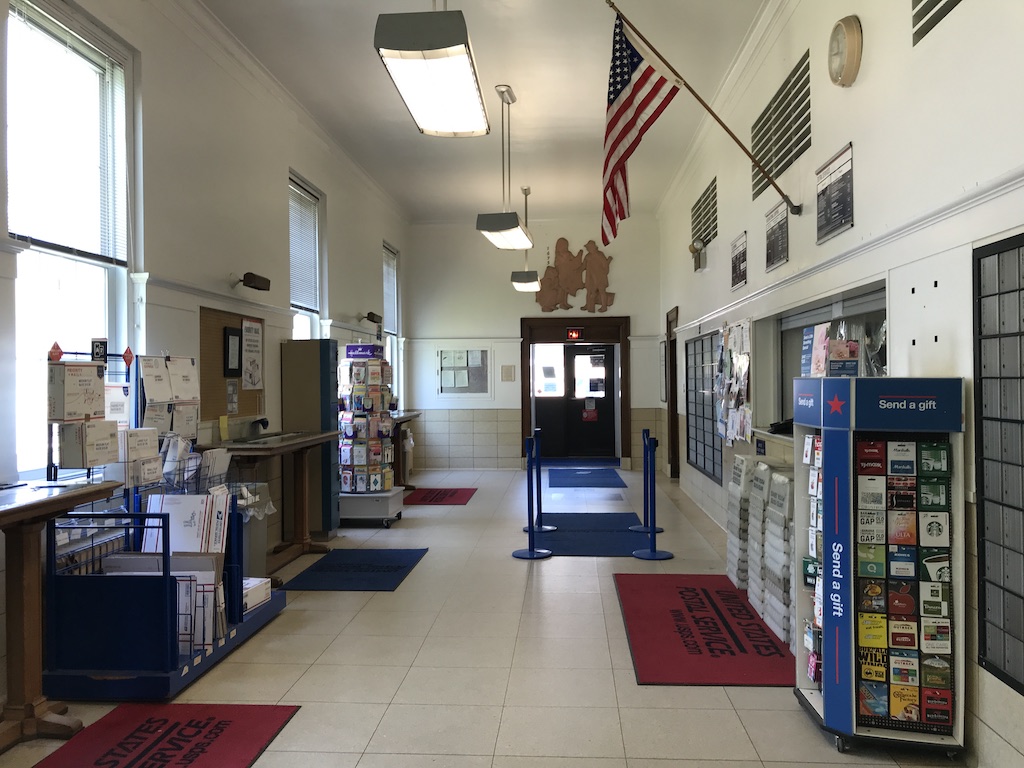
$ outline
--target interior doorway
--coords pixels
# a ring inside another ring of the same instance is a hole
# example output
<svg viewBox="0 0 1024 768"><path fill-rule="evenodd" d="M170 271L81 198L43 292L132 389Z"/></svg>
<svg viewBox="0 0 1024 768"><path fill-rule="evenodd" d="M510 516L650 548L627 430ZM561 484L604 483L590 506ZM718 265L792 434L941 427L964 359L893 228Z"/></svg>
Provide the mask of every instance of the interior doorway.
<svg viewBox="0 0 1024 768"><path fill-rule="evenodd" d="M541 456L547 458L617 458L617 353L616 345L567 343L544 343L532 345L532 392L535 425L541 429Z"/></svg>
<svg viewBox="0 0 1024 768"><path fill-rule="evenodd" d="M629 361L629 317L525 318L521 319L522 427L524 437L532 435L535 427L542 429L540 443L542 455L548 458L618 459L628 469L631 459L631 435Z"/></svg>

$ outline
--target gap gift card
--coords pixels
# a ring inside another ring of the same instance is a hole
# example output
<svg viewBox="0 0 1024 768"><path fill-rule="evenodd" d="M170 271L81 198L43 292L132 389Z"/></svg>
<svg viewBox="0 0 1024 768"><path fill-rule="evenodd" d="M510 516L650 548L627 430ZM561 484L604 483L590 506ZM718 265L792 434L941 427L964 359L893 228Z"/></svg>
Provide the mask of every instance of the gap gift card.
<svg viewBox="0 0 1024 768"><path fill-rule="evenodd" d="M887 544L886 515L885 510L858 510L857 517L857 542L865 544Z"/></svg>

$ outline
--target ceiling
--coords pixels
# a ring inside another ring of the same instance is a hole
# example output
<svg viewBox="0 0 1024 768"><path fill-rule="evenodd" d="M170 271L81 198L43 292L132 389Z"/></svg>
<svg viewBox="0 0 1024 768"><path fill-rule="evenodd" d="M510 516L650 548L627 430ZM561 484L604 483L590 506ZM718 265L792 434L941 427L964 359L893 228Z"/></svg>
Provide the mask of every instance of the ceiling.
<svg viewBox="0 0 1024 768"><path fill-rule="evenodd" d="M511 207L523 214L522 186L530 186L529 219L537 220L592 216L599 227L605 110L614 12L603 0L453 0L446 8L464 12L491 124L490 135L472 138L438 138L419 134L372 44L377 14L443 10L446 3L419 0L201 0L223 24L416 223L474 221L476 213L502 210L501 106L494 85L510 84L518 100L510 109ZM618 7L707 102L712 100L755 21L764 0L622 0ZM682 89L628 162L632 213L653 212L667 189L704 114L697 101ZM316 183L316 169L297 169Z"/></svg>

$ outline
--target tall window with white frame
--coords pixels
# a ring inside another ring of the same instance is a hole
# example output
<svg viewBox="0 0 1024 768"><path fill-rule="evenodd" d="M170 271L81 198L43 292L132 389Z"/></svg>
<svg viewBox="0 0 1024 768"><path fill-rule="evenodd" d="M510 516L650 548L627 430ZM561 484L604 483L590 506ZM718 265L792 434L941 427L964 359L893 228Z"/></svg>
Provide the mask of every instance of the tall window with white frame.
<svg viewBox="0 0 1024 768"><path fill-rule="evenodd" d="M290 304L295 313L293 320L293 339L319 338L320 302L320 208L323 196L310 185L292 176L289 182L290 287Z"/></svg>
<svg viewBox="0 0 1024 768"><path fill-rule="evenodd" d="M29 247L19 255L15 287L16 425L17 467L24 480L42 475L46 464L46 399L47 351L56 341L64 351L89 353L92 338L107 338L111 352L127 347L127 273L130 261L129 241L132 135L130 120L132 55L128 47L61 2L10 0L7 33L7 127L8 223L11 236Z"/></svg>
<svg viewBox="0 0 1024 768"><path fill-rule="evenodd" d="M383 246L383 337L382 341L386 359L392 363L394 375L392 387L395 394L401 400L402 394L400 390L402 361L399 354L397 341L400 334L399 295L399 282L398 278L399 256L397 249L385 242Z"/></svg>

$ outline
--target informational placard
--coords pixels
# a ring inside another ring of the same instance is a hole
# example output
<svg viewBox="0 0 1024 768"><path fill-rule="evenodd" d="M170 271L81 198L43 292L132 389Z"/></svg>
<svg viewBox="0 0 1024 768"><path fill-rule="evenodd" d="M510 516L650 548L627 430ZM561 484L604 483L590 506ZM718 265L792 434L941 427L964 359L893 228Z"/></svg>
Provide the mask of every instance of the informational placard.
<svg viewBox="0 0 1024 768"><path fill-rule="evenodd" d="M731 245L731 288L734 290L746 284L747 280L747 234L745 230L741 235L734 240Z"/></svg>
<svg viewBox="0 0 1024 768"><path fill-rule="evenodd" d="M852 159L852 142L834 156L831 160L816 171L817 183L817 243L819 244L854 226L853 170Z"/></svg>
<svg viewBox="0 0 1024 768"><path fill-rule="evenodd" d="M766 273L788 261L788 208L785 200L781 202L766 214Z"/></svg>
<svg viewBox="0 0 1024 768"><path fill-rule="evenodd" d="M242 336L242 390L260 390L264 389L262 375L263 353L263 326L261 321L243 318L241 322Z"/></svg>

